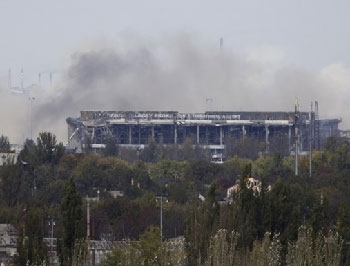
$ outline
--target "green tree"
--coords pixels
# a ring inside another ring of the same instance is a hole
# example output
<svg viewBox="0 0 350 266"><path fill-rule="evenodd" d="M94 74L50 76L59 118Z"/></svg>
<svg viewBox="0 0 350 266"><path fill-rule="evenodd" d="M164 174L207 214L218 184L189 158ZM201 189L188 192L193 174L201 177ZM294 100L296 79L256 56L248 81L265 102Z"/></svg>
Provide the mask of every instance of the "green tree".
<svg viewBox="0 0 350 266"><path fill-rule="evenodd" d="M22 163L24 165L29 165L33 167L39 164L39 159L37 155L36 149L36 145L34 141L32 140L26 139L24 143L23 148L20 153L19 155L18 162Z"/></svg>
<svg viewBox="0 0 350 266"><path fill-rule="evenodd" d="M343 238L345 243L350 241L350 211L348 205L347 207L345 203L342 203L340 207L339 206L337 221L337 229L341 236ZM342 261L343 265L350 265L350 249L349 245L343 245L342 248Z"/></svg>
<svg viewBox="0 0 350 266"><path fill-rule="evenodd" d="M153 163L157 161L158 149L159 151L158 146L154 139L151 136L148 140L148 144L143 151L142 156L143 160L147 162L153 162Z"/></svg>
<svg viewBox="0 0 350 266"><path fill-rule="evenodd" d="M288 156L289 152L289 138L288 134L280 132L275 132L275 135L271 136L269 140L269 154L276 155L276 154L284 156Z"/></svg>
<svg viewBox="0 0 350 266"><path fill-rule="evenodd" d="M257 232L256 223L261 221L256 221L257 209L257 195L255 195L253 190L247 186L248 182L251 177L252 169L252 164L247 164L241 176L240 183L240 189L236 206L238 211L236 211L237 218L235 223L236 228L233 229L240 234L238 245L244 249L252 247L253 242L257 237Z"/></svg>
<svg viewBox="0 0 350 266"><path fill-rule="evenodd" d="M188 260L190 265L199 265L205 261L207 257L207 249L208 249L211 237L215 234L218 229L219 223L219 206L215 196L216 189L216 185L214 182L210 187L206 198L204 202L200 202L196 200L188 204L186 212L185 221L185 239L186 249L188 253Z"/></svg>
<svg viewBox="0 0 350 266"><path fill-rule="evenodd" d="M40 162L45 163L57 163L61 157L64 153L64 148L62 143L57 144L56 136L53 134L49 132L41 132L40 134L39 132L39 136L37 139L37 144L36 146L38 158L39 158Z"/></svg>
<svg viewBox="0 0 350 266"><path fill-rule="evenodd" d="M44 265L48 260L48 250L46 245L43 241L43 215L42 208L31 203L30 208L25 210L25 215L24 213L23 219L20 223L17 241L17 255L14 260L15 265L21 266L25 266Z"/></svg>
<svg viewBox="0 0 350 266"><path fill-rule="evenodd" d="M10 144L9 140L7 136L1 135L0 138L0 152L9 152L10 150Z"/></svg>
<svg viewBox="0 0 350 266"><path fill-rule="evenodd" d="M127 243L125 246L116 248L112 252L108 254L102 263L103 266L117 266L121 265L126 266L134 266L139 265L142 261L141 257L141 253L139 249L130 243Z"/></svg>
<svg viewBox="0 0 350 266"><path fill-rule="evenodd" d="M31 181L32 179L30 174L30 170L25 169L26 166L18 164L16 165L7 165L0 167L0 175L1 183L0 187L1 195L1 199L5 201L8 206L12 207L19 203L25 202L27 198L30 194L30 189L32 184Z"/></svg>
<svg viewBox="0 0 350 266"><path fill-rule="evenodd" d="M106 140L105 145L106 145L103 151L104 156L117 156L118 154L118 145L117 140L113 137L108 137Z"/></svg>
<svg viewBox="0 0 350 266"><path fill-rule="evenodd" d="M42 208L38 207L33 207L27 211L26 220L26 228L25 226L27 239L26 241L27 243L27 257L28 265L43 265L45 261L48 261L48 251L46 246L43 241L43 217Z"/></svg>
<svg viewBox="0 0 350 266"><path fill-rule="evenodd" d="M298 233L298 229L301 225L303 220L310 218L309 209L311 206L308 205L309 201L309 197L307 188L304 188L297 184L287 184L279 181L276 182L271 191L270 199L271 211L271 227L270 231L273 235L276 234L280 234L280 239L282 244L284 248L284 252L286 252L287 243L290 241L296 241Z"/></svg>
<svg viewBox="0 0 350 266"><path fill-rule="evenodd" d="M142 253L142 257L144 261L145 265L154 265L153 263L157 258L158 252L162 245L160 237L160 228L158 227L153 226L149 226L145 231L140 237L140 248Z"/></svg>
<svg viewBox="0 0 350 266"><path fill-rule="evenodd" d="M189 137L187 137L184 142L182 150L183 156L182 156L184 160L189 161L195 161L197 159L196 156L195 151L193 147L193 143L191 138Z"/></svg>
<svg viewBox="0 0 350 266"><path fill-rule="evenodd" d="M16 266L26 266L27 264L27 252L25 240L24 231L24 226L21 226L19 229L18 233L17 242L17 254L15 258L14 257L14 262Z"/></svg>
<svg viewBox="0 0 350 266"><path fill-rule="evenodd" d="M315 241L317 235L321 232L323 232L327 231L328 214L327 212L328 206L328 202L327 198L324 198L323 194L321 194L320 199L316 204L316 206L315 206L310 220L313 231L312 230L313 238Z"/></svg>
<svg viewBox="0 0 350 266"><path fill-rule="evenodd" d="M261 152L265 151L266 145L265 143L261 142L256 138L252 137L246 137L244 138L239 140L235 147L236 154L240 157L252 159L257 159L259 154L259 152Z"/></svg>
<svg viewBox="0 0 350 266"><path fill-rule="evenodd" d="M83 232L82 209L82 199L80 195L76 192L75 185L73 179L69 179L65 187L64 197L61 204L61 209L63 228L63 238L61 260L62 265L65 266L72 265L72 257L74 253L75 244L77 240L81 240L84 236Z"/></svg>

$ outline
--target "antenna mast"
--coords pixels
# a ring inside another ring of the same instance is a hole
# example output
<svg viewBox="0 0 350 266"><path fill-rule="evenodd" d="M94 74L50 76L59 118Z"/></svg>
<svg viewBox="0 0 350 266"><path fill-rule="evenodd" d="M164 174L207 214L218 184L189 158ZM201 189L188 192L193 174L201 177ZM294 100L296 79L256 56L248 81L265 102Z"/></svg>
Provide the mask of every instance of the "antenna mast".
<svg viewBox="0 0 350 266"><path fill-rule="evenodd" d="M11 75L11 68L9 68L8 75L8 89L10 90L12 86Z"/></svg>
<svg viewBox="0 0 350 266"><path fill-rule="evenodd" d="M222 52L223 48L223 43L224 45L223 37L221 37L220 40L220 49Z"/></svg>
<svg viewBox="0 0 350 266"><path fill-rule="evenodd" d="M23 91L23 78L24 80L23 67L21 70L21 88Z"/></svg>

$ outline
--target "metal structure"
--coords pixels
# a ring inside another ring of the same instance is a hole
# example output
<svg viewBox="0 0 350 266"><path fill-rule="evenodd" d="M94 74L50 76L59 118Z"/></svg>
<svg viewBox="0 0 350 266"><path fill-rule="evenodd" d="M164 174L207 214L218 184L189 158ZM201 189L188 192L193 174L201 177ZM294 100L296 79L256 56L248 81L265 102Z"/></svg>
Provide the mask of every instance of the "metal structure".
<svg viewBox="0 0 350 266"><path fill-rule="evenodd" d="M301 112L296 108L295 112L216 112L209 111L204 113L183 113L172 111L81 111L79 118L67 118L68 133L67 149L82 152L85 145L97 149L105 147L106 139L113 137L120 146L132 147L138 149L146 146L151 138L158 143L165 145L177 144L182 146L189 138L193 145L198 145L203 148L222 152L228 139L239 139L247 137L255 138L266 143L267 151L270 142L274 137L281 136L288 142L289 149L293 154L296 149L299 153L308 152L310 145L314 149L320 149L324 141L330 136L335 136L339 135L338 124L342 121L338 119L319 119L316 111ZM316 103L315 110L319 111Z"/></svg>

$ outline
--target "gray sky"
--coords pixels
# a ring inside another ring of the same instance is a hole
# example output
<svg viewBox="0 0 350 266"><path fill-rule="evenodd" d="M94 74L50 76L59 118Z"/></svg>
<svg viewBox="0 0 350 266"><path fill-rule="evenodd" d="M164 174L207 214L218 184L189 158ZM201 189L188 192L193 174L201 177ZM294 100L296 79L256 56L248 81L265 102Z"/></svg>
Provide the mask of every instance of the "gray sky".
<svg viewBox="0 0 350 266"><path fill-rule="evenodd" d="M260 109L275 110L280 109L293 110L294 97L298 97L304 109L309 108L310 101L318 100L321 114L343 117L343 127L350 127L348 110L350 81L350 52L350 1L305 0L301 1L265 0L231 1L181 0L173 1L159 0L137 1L100 0L58 1L36 0L1 0L0 5L0 76L1 92L0 113L13 113L9 116L1 115L0 121L4 126L2 134L8 135L13 142L22 142L29 134L30 106L27 95L10 95L7 90L7 71L11 68L13 86L20 86L20 70L24 69L24 87L38 82L38 73L41 72L41 87L30 92L35 99L32 104L32 128L34 137L40 131L49 130L56 134L65 143L66 135L65 117L78 116L78 112L83 109L121 108L128 109L175 109L187 111L202 111L205 97L213 98L218 110L256 110ZM175 103L183 99L163 88L177 88L186 99L183 105ZM115 95L116 108L109 99L99 97L98 92ZM53 73L54 87L49 89L49 72ZM221 36L224 41L223 52L219 54L219 44ZM159 104L159 99L153 95L164 96L164 105ZM113 74L106 74L112 68ZM131 104L130 98L136 98ZM246 104L242 104L243 97Z"/></svg>

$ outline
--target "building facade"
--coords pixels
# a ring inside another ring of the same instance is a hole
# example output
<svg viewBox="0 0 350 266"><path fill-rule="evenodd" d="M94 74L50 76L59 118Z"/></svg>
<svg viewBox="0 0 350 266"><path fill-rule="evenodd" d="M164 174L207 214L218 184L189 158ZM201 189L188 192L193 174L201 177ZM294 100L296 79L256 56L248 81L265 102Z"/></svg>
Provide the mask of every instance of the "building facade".
<svg viewBox="0 0 350 266"><path fill-rule="evenodd" d="M139 148L146 146L151 138L158 143L165 145L181 145L190 140L193 145L198 145L203 148L214 150L224 150L229 140L237 140L248 137L257 139L261 142L265 142L267 147L272 139L279 137L287 143L289 150L294 151L296 146L300 152L309 150L310 146L314 149L320 149L327 138L331 136L339 136L338 124L342 121L336 118L332 119L319 119L317 112L299 112L297 109L293 112L233 112L181 113L174 111L81 111L79 118L67 118L68 132L67 149L82 153L84 146L89 145L93 148L103 148L108 138L114 138L120 146Z"/></svg>

